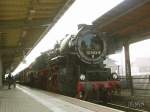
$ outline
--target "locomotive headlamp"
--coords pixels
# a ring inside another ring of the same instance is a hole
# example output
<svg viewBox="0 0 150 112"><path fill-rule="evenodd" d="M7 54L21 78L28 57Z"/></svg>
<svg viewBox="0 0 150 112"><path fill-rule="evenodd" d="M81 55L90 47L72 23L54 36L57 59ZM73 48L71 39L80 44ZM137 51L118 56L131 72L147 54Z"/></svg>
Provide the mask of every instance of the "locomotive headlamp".
<svg viewBox="0 0 150 112"><path fill-rule="evenodd" d="M118 79L118 74L116 73L112 73L112 77L114 80Z"/></svg>
<svg viewBox="0 0 150 112"><path fill-rule="evenodd" d="M85 80L85 75L83 74L81 74L80 79L80 80L84 81L82 80Z"/></svg>

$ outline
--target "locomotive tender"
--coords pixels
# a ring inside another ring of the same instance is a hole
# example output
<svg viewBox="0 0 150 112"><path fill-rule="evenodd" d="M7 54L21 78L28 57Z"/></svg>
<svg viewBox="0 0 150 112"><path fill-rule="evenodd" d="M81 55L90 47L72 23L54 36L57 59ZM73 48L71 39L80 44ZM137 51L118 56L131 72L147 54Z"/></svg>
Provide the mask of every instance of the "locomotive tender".
<svg viewBox="0 0 150 112"><path fill-rule="evenodd" d="M108 47L108 40L107 36L103 33L97 33L95 30L94 26L90 25L81 25L81 26L77 34L78 35L69 35L59 43L56 44L54 49L48 51L43 54L47 55L49 64L47 68L49 72L45 75L47 75L47 81L46 86L47 86L49 90L61 93L62 94L70 96L74 96L73 97L77 95L77 97L82 99L85 94L86 90L87 84L91 86L91 92L92 90L94 94L91 96L96 96L97 92L99 93L98 98L100 94L102 96L100 97L109 96L113 93L111 92L120 88L120 84L118 80L114 79L115 74L111 74L111 72L110 68L105 68L105 64L103 63L107 55Z"/></svg>

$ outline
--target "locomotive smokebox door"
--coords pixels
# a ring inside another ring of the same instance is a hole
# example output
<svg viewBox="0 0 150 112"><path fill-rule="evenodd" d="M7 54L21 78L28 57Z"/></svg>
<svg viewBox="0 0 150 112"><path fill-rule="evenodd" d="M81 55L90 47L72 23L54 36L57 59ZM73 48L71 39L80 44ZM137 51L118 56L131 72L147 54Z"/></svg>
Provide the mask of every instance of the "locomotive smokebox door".
<svg viewBox="0 0 150 112"><path fill-rule="evenodd" d="M94 29L90 29L94 27L87 26L89 27L84 27L86 28L81 29L76 38L76 50L78 57L79 58L84 62L90 64L97 64L103 62L104 58L105 60L106 51L107 45L106 47L106 42L105 35L101 34L101 36L99 33L95 33Z"/></svg>

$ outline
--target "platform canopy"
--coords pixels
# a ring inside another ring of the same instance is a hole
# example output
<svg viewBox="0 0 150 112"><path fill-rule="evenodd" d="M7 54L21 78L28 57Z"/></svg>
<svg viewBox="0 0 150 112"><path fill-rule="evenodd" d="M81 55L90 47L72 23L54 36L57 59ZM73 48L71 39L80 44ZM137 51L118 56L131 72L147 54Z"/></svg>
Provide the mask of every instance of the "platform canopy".
<svg viewBox="0 0 150 112"><path fill-rule="evenodd" d="M115 44L118 44L116 43L122 41L127 41L130 43L136 42L142 40L149 38L150 38L150 0L124 0L124 2L123 2L111 10L107 13L102 16L93 22L93 23L96 27L98 32L103 32L107 33L110 37L110 38L114 38L117 40Z"/></svg>
<svg viewBox="0 0 150 112"><path fill-rule="evenodd" d="M14 69L16 67L26 54L37 42L37 40L39 41L43 36L43 35L47 33L48 29L50 29L64 13L68 8L75 1L73 0L0 0L0 53L3 64L4 71L5 70L10 69Z"/></svg>

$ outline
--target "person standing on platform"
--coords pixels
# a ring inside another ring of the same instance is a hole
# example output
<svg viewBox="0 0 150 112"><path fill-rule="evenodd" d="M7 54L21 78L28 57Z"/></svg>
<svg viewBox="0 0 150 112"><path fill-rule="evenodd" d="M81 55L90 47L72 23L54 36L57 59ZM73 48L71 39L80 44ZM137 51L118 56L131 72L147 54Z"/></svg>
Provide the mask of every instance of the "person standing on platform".
<svg viewBox="0 0 150 112"><path fill-rule="evenodd" d="M9 73L8 78L8 89L11 89L12 78L11 73Z"/></svg>

